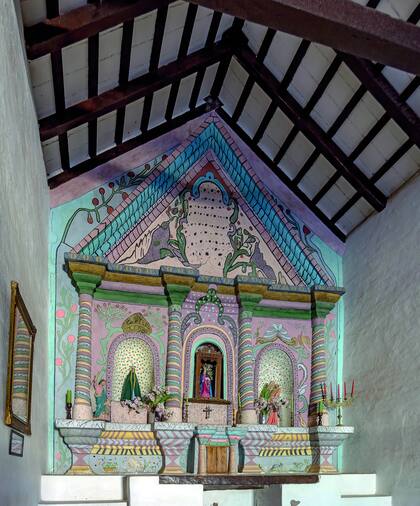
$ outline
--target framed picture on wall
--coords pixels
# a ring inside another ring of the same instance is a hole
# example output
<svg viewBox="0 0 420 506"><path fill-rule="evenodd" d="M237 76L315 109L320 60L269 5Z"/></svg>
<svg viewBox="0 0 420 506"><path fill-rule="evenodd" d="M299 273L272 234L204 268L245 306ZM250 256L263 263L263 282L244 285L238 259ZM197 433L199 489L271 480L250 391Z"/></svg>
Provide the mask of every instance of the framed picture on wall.
<svg viewBox="0 0 420 506"><path fill-rule="evenodd" d="M21 434L17 432L12 429L10 433L9 450L9 454L12 455L21 457L23 456L24 440L24 436Z"/></svg>
<svg viewBox="0 0 420 506"><path fill-rule="evenodd" d="M27 435L31 435L31 410L32 378L34 343L36 331L19 291L19 287L17 282L11 281L11 290L10 320L9 343L8 367L6 401L5 414L5 424Z"/></svg>

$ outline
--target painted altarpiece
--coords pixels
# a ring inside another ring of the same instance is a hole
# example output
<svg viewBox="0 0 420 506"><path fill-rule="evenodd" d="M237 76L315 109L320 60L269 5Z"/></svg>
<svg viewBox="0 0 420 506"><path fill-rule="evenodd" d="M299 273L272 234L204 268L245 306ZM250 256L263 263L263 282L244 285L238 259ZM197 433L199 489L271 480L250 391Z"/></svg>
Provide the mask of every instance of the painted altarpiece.
<svg viewBox="0 0 420 506"><path fill-rule="evenodd" d="M281 425L307 430L310 407L315 390L312 345L314 329L314 306L318 300L327 301L329 310L323 313L325 340L321 378L335 379L338 371L337 346L342 320L340 303L341 259L265 188L217 116L209 115L195 133L183 143L142 166L53 210L52 215L52 234L54 249L50 265L55 297L55 418L64 419L64 392L70 388L88 404L94 404L94 392L77 391L80 356L80 310L84 304L86 276L97 276L89 278L90 358L89 379L105 380L108 405L118 404L121 386L129 368L135 364L143 394L156 385L169 385L177 396L171 408L176 415L175 424L184 424L185 452L164 462L171 443L163 427L156 424L154 437L150 436L149 452L112 457L102 454L99 447L90 448L85 458L75 462L57 429L54 438L54 473L89 467L90 472L120 472L199 471L203 447L213 440L241 443L245 458L242 472L309 469L313 462L312 454L301 455L287 466L279 463L279 453L264 458L265 447L253 448L253 431L232 427L233 417L238 410L257 427L252 403L265 382L277 379L289 399L289 407L283 413ZM216 414L215 409L201 425L188 419L195 402L187 403L187 414L184 399L198 400L196 354L206 343L219 352L217 397L221 402L222 422L202 431ZM107 422L114 431L111 409L98 418L88 416L101 439L107 438ZM136 315L145 322L145 328L130 329L130 318ZM276 447L278 439L268 431L267 447ZM60 430L64 436L69 429L64 420ZM246 372L252 361L254 373ZM143 428L137 437L146 438ZM187 447L195 437L194 449ZM187 462L192 452L194 464Z"/></svg>

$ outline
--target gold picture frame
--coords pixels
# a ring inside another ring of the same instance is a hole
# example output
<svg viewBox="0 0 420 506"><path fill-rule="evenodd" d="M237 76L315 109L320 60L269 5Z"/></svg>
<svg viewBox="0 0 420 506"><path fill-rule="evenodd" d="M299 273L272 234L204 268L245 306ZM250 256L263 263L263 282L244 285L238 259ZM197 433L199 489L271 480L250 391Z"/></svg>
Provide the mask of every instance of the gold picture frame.
<svg viewBox="0 0 420 506"><path fill-rule="evenodd" d="M34 343L36 331L20 293L18 283L12 280L11 287L10 320L8 366L6 401L5 416L4 420L6 424L19 431L29 435L31 434L31 408L33 363Z"/></svg>

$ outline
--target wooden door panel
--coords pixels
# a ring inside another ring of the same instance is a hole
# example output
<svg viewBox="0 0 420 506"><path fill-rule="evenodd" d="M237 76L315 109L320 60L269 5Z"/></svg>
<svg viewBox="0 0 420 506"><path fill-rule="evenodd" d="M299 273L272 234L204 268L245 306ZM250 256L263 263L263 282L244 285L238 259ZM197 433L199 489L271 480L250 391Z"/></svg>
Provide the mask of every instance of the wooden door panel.
<svg viewBox="0 0 420 506"><path fill-rule="evenodd" d="M209 446L206 448L207 454L207 474L228 474L228 447L223 447Z"/></svg>

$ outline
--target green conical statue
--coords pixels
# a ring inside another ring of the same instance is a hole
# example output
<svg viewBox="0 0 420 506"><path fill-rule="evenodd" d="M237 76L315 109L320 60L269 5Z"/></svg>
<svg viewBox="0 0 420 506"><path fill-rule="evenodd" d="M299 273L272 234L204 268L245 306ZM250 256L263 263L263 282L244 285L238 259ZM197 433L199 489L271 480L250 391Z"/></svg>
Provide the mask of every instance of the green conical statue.
<svg viewBox="0 0 420 506"><path fill-rule="evenodd" d="M135 370L135 367L132 366L124 381L121 394L121 401L132 400L136 397L141 397L140 385L139 384Z"/></svg>

